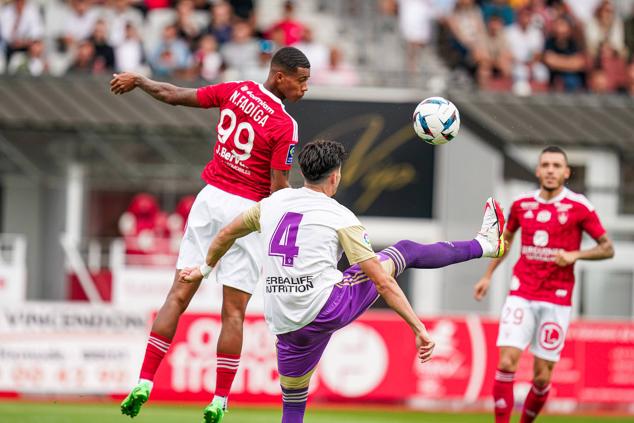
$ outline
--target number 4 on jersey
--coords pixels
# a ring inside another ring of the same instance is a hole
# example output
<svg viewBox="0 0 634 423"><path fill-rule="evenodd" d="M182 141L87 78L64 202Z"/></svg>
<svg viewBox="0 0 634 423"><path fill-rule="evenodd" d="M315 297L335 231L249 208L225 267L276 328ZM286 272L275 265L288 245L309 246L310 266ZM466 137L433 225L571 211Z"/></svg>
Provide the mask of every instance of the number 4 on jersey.
<svg viewBox="0 0 634 423"><path fill-rule="evenodd" d="M295 257L297 257L299 252L299 248L296 244L297 236L299 225L304 215L298 213L288 212L282 218L274 232L270 242L269 251L269 256L279 256L283 258L282 265L286 267L293 267Z"/></svg>

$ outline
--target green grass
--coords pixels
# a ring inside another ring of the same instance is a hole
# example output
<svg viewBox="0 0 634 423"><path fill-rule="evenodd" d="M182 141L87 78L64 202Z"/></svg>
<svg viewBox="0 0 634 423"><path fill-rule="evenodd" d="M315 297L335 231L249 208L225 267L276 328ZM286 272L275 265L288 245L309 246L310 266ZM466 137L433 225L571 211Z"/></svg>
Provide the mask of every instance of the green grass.
<svg viewBox="0 0 634 423"><path fill-rule="evenodd" d="M147 404L139 416L133 419L120 415L117 403L85 404L46 402L25 402L4 401L0 403L0 423L76 423L80 422L95 423L127 422L134 423L200 423L203 406L174 406ZM387 423L429 422L438 423L490 423L494 420L490 414L442 413L430 413L406 411L391 412L378 409L362 410L339 410L317 407L309 410L305 419L305 423L336 423L340 422ZM256 408L234 407L225 416L223 423L261 423L280 422L281 411L275 408ZM537 421L541 423L575 423L605 421L634 422L634 417L560 416L545 416Z"/></svg>

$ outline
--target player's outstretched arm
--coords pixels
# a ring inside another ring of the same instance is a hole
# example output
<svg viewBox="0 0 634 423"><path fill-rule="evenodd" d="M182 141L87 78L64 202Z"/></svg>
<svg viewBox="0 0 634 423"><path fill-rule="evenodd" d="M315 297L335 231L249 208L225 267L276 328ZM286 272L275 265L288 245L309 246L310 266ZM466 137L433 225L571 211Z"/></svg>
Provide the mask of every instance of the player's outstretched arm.
<svg viewBox="0 0 634 423"><path fill-rule="evenodd" d="M596 240L598 245L590 249L575 251L563 251L559 252L555 259L556 264L562 267L574 264L578 260L602 260L612 258L614 255L613 243L607 235L606 233Z"/></svg>
<svg viewBox="0 0 634 423"><path fill-rule="evenodd" d="M503 236L504 242L506 243L504 256L492 259L483 277L475 284L474 289L474 298L479 301L483 299L486 295L490 284L493 273L508 254L515 235L516 234L505 229Z"/></svg>
<svg viewBox="0 0 634 423"><path fill-rule="evenodd" d="M379 294L385 299L386 303L402 317L408 324L414 332L416 339L416 344L419 358L422 363L430 360L435 344L428 334L424 325L415 313L403 292L394 278L387 273L376 258L372 258L358 263L365 274L372 280L376 287Z"/></svg>
<svg viewBox="0 0 634 423"><path fill-rule="evenodd" d="M179 105L193 107L201 107L197 97L197 90L193 88L185 88L176 86L168 83L155 81L137 73L127 72L117 74L113 74L113 78L110 82L110 88L112 93L117 94L124 94L138 87L156 99L165 103L172 105Z"/></svg>

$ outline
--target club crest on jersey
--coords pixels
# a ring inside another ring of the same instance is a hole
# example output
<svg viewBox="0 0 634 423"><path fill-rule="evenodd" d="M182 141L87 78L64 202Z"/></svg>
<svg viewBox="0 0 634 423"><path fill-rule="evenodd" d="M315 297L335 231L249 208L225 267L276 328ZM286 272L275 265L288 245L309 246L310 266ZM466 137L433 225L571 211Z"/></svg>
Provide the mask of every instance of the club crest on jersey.
<svg viewBox="0 0 634 423"><path fill-rule="evenodd" d="M568 213L564 212L559 212L558 215L558 220L561 225L563 225L567 223L568 219Z"/></svg>
<svg viewBox="0 0 634 423"><path fill-rule="evenodd" d="M537 215L537 221L543 223L548 222L551 218L552 216L550 211L546 210L541 210Z"/></svg>
<svg viewBox="0 0 634 423"><path fill-rule="evenodd" d="M296 145L297 144L290 144L289 147L287 154L286 161L284 162L288 165L291 165L293 162L293 158Z"/></svg>
<svg viewBox="0 0 634 423"><path fill-rule="evenodd" d="M364 232L363 235L363 240L366 245L371 246L371 245L368 233L366 232Z"/></svg>

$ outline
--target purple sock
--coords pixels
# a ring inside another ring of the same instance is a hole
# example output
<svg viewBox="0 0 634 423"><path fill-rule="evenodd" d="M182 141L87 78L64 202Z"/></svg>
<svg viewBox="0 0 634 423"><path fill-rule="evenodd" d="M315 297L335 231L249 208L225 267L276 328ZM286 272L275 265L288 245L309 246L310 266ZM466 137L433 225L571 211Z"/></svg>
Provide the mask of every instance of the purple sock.
<svg viewBox="0 0 634 423"><path fill-rule="evenodd" d="M282 388L283 400L283 406L282 423L301 423L303 422L308 394L308 387L300 389L288 389Z"/></svg>
<svg viewBox="0 0 634 423"><path fill-rule="evenodd" d="M482 248L476 239L469 241L441 242L430 244L421 244L407 240L400 241L382 251L391 258L395 262L397 269L397 274L410 267L422 269L428 269L439 268L481 257L483 253Z"/></svg>

